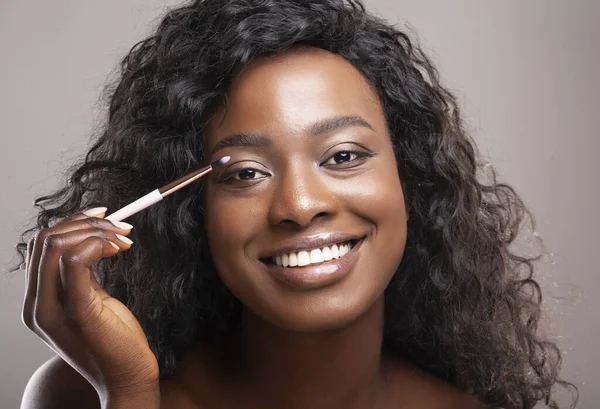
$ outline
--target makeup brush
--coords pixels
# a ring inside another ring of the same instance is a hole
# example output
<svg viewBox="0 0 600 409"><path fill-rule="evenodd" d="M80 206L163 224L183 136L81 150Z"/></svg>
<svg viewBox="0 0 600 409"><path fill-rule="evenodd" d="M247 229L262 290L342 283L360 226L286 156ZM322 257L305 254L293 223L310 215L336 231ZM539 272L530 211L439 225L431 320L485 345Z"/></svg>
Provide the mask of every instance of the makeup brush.
<svg viewBox="0 0 600 409"><path fill-rule="evenodd" d="M120 221L154 204L171 194L205 175L211 171L216 167L220 166L226 163L230 160L230 156L225 156L220 159L202 168L184 176L174 181L143 196L108 216L104 218L113 222Z"/></svg>

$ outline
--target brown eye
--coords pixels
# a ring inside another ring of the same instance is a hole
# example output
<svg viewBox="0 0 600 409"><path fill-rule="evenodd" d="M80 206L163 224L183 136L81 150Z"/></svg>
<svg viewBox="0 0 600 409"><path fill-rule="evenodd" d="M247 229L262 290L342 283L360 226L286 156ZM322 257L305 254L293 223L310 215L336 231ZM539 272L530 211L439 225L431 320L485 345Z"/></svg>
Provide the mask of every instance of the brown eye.
<svg viewBox="0 0 600 409"><path fill-rule="evenodd" d="M244 169L234 174L234 178L241 180L250 180L255 178L257 174L257 171L253 169Z"/></svg>
<svg viewBox="0 0 600 409"><path fill-rule="evenodd" d="M355 153L349 152L337 152L332 158L335 163L338 164L345 162L350 162L348 161L354 160L357 155Z"/></svg>
<svg viewBox="0 0 600 409"><path fill-rule="evenodd" d="M327 161L322 164L328 166L344 165L352 163L357 161L357 160L372 156L374 156L368 152L354 151L339 151L330 157Z"/></svg>
<svg viewBox="0 0 600 409"><path fill-rule="evenodd" d="M246 181L257 181L266 177L271 176L267 173L253 168L241 168L243 169L234 170L223 176L219 181L223 183L230 183Z"/></svg>

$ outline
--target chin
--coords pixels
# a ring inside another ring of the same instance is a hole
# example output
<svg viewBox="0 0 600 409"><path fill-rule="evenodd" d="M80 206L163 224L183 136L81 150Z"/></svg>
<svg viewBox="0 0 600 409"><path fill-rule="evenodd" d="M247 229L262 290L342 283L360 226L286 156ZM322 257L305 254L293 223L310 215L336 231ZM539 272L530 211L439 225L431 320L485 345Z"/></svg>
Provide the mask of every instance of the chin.
<svg viewBox="0 0 600 409"><path fill-rule="evenodd" d="M377 301L383 300L383 289L379 292L367 292L367 286L363 286L363 291L354 291L350 292L333 286L286 300L282 299L264 298L263 301L269 300L270 302L253 303L253 308L248 306L258 318L274 326L289 331L307 333L340 330L352 324L373 312L376 307Z"/></svg>

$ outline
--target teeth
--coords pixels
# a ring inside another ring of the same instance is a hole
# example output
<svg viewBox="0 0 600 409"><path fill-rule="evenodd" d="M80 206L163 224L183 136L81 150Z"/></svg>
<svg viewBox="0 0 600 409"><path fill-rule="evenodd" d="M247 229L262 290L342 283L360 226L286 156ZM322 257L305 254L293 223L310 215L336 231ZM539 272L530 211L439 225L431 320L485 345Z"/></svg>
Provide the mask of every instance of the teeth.
<svg viewBox="0 0 600 409"><path fill-rule="evenodd" d="M298 266L300 267L308 265L311 263L310 258L310 257L307 251L301 251L299 252L298 253Z"/></svg>
<svg viewBox="0 0 600 409"><path fill-rule="evenodd" d="M319 249L313 249L310 253L310 260L311 264L319 263L324 261L324 259L322 251Z"/></svg>
<svg viewBox="0 0 600 409"><path fill-rule="evenodd" d="M352 246L349 242L342 244L336 244L318 249L306 250L278 255L273 260L278 266L289 267L294 267L298 266L300 267L312 264L316 264L340 258L346 254L351 250Z"/></svg>
<svg viewBox="0 0 600 409"><path fill-rule="evenodd" d="M346 245L341 245L339 249L339 257L341 257L346 254L349 250L348 246Z"/></svg>
<svg viewBox="0 0 600 409"><path fill-rule="evenodd" d="M332 258L336 259L339 258L339 250L338 245L335 244L331 246L331 248Z"/></svg>
<svg viewBox="0 0 600 409"><path fill-rule="evenodd" d="M328 261L333 259L332 253L329 247L324 247L322 250L323 259L324 261Z"/></svg>
<svg viewBox="0 0 600 409"><path fill-rule="evenodd" d="M289 256L289 266L292 267L298 266L298 262L297 255L296 253L290 253Z"/></svg>

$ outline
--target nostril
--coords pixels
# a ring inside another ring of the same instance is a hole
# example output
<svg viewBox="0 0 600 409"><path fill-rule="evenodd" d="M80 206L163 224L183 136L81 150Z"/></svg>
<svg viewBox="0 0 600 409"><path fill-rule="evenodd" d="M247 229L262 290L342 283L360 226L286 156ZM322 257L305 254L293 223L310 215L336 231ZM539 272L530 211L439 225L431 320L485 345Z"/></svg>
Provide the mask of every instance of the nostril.
<svg viewBox="0 0 600 409"><path fill-rule="evenodd" d="M303 228L307 227L314 222L329 218L333 213L328 211L314 212L309 209L299 211L292 209L285 217L277 218L275 221L278 225L283 226L287 226L295 228Z"/></svg>

